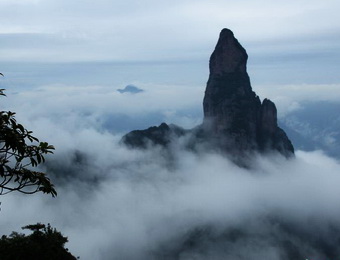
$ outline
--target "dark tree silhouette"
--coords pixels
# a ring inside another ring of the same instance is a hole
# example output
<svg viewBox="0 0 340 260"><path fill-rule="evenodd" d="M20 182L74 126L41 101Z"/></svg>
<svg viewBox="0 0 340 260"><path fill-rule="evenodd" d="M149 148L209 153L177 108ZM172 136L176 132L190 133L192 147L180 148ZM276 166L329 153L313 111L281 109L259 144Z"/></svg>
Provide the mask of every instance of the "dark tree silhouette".
<svg viewBox="0 0 340 260"><path fill-rule="evenodd" d="M44 155L51 153L53 153L54 147L46 142L39 142L38 138L37 138L32 135L32 131L25 129L24 126L18 123L15 118L15 113L10 111L0 111L0 196L10 192L17 191L26 194L32 194L40 191L56 197L57 193L52 183L45 173L39 171L35 171L34 168L45 161ZM5 96L4 89L0 89L0 96ZM1 72L0 76L4 76Z"/></svg>
<svg viewBox="0 0 340 260"><path fill-rule="evenodd" d="M65 237L58 231L50 226L50 224L46 225L39 223L35 224L26 226L21 229L27 229L33 231L33 233L27 236L16 232L12 232L12 234L8 236L2 236L0 240L0 258L3 260L12 260L16 259L21 260L21 259L30 260L75 260L76 258L64 247L66 242L69 240Z"/></svg>

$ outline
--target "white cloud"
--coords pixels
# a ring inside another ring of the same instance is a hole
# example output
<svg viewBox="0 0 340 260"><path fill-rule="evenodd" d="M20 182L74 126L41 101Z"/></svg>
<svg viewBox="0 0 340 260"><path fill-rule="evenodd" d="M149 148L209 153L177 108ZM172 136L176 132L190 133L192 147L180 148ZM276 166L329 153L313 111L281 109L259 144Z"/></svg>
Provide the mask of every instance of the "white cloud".
<svg viewBox="0 0 340 260"><path fill-rule="evenodd" d="M317 101L321 101L338 102L340 99L340 84L293 84L289 85L271 85L273 86L265 85L253 87L258 95L262 98L270 98L276 105L278 109L279 116L282 117L302 107L301 103L306 102Z"/></svg>
<svg viewBox="0 0 340 260"><path fill-rule="evenodd" d="M112 129L106 129L112 131L118 131L124 122L114 121L121 117L125 118L127 124L132 123L140 118L145 121L142 126L133 126L141 128L151 124L159 124L164 121L168 123L174 123L189 128L193 127L200 123L201 119L201 106L201 102L203 95L203 91L202 87L186 86L160 85L137 83L136 85L145 91L135 94L126 93L122 94L117 91L118 87L114 88L99 86L80 86L82 87L58 85L47 86L20 92L14 95L8 93L8 97L3 100L6 110L16 111L18 119L30 128L35 128L40 129L39 125L45 122L49 125L61 125L66 129L71 130L76 132L79 129L93 127L97 129L103 128L103 124L109 124ZM45 136L49 133L53 139L54 131L47 131L43 130L41 134ZM156 122L151 118L158 114L159 121Z"/></svg>
<svg viewBox="0 0 340 260"><path fill-rule="evenodd" d="M68 246L73 254L78 255L83 259L110 259L114 258L127 259L149 259L164 246L179 243L195 228L210 225L222 231L232 227L246 226L251 233L263 232L267 229L279 236L281 231L261 221L264 216L277 216L296 225L301 225L299 229L307 229L303 222L313 222L325 233L329 223L339 226L338 216L340 212L338 201L340 195L337 183L340 179L338 162L318 152L311 153L297 152L297 157L289 161L279 157L259 157L254 160L254 169L239 168L227 159L215 154L205 154L197 155L180 150L176 151L175 167L171 170L166 168L158 151L133 151L117 146L115 137L90 130L81 130L76 135L72 135L73 143L49 159L59 164L61 172L68 164L72 165L71 153L67 154L67 150L78 149L87 155L91 163L91 167L87 167L78 175L83 181L69 178L66 186L58 186L59 195L55 200L42 195L30 196L6 195L2 200L2 220L5 224L2 232L7 233L29 223L40 222L49 222L68 236L70 241ZM263 259L257 255L259 249L265 255L270 255L268 250L272 250L273 256L279 256L281 247L275 239L271 248L254 246L248 250L256 259ZM191 259L192 252L184 247L184 253L181 259ZM215 254L222 254L223 257L232 256L232 251L228 253L216 250ZM261 237L263 243L272 237L267 234ZM253 222L257 227L262 226L261 232L249 225ZM90 177L99 179L99 183L93 183ZM300 242L304 247L308 247L308 241ZM204 255L197 255L198 259L204 259ZM59 136L59 142L63 143L63 137ZM314 229L307 225L308 232Z"/></svg>
<svg viewBox="0 0 340 260"><path fill-rule="evenodd" d="M322 250L312 248L316 228L327 237L333 236L327 228L331 224L340 227L338 202L340 194L338 187L340 163L319 152L297 152L296 158L289 160L274 155L254 157L250 169L240 168L221 155L210 153L195 154L178 146L172 147L173 158L171 168L165 154L158 149L144 151L130 150L118 144L121 136L108 133L102 126L100 120L105 113L123 113L137 117L155 110L163 112L165 117L173 118L173 113L201 104L202 89L184 86L179 87L141 84L134 83L145 91L137 95L122 94L110 88L97 86L78 87L48 86L8 95L3 106L18 113L18 120L31 130L41 139L52 143L56 148L55 154L48 157L47 168L55 181L59 195L55 200L45 195L23 196L15 194L3 196L1 216L3 225L2 233L7 234L27 224L38 222L50 223L69 237L69 251L83 259L151 259L153 253L176 252L178 246L197 228L209 226L215 231L202 235L202 239L212 236L216 243L198 241L197 246L209 255L200 254L184 247L181 255L182 259L191 259L195 254L198 259L227 256L237 260L247 258L260 259L269 255L277 260L284 249L280 243L281 236L287 236L309 253L310 258L321 255ZM224 251L222 232L241 227L248 233L246 237L233 243L228 240L228 251ZM289 223L292 228L291 234L279 229L281 221ZM307 241L302 241L298 229L310 234ZM278 224L271 224L271 218L279 218ZM242 257L236 253L242 252Z"/></svg>

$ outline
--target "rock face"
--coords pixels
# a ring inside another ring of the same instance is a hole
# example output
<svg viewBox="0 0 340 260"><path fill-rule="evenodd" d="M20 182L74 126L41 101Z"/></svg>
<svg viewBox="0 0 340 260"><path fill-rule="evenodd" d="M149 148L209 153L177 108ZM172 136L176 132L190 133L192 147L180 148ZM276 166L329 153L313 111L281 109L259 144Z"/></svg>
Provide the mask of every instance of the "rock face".
<svg viewBox="0 0 340 260"><path fill-rule="evenodd" d="M231 154L240 154L255 151L266 152L277 151L287 157L294 155L294 150L293 146L283 130L277 126L277 111L274 103L265 98L262 103L251 87L250 80L246 68L248 56L245 50L240 44L229 29L222 29L220 36L214 51L211 56L209 65L210 73L203 102L204 117L202 125L187 131L173 125L170 127L164 123L157 127L152 127L148 129L139 131L133 131L123 137L123 141L130 146L137 147L146 147L146 144L157 144L165 146L171 142L171 138L178 137L190 133L192 136L187 146L192 147L201 143L209 144L210 146Z"/></svg>
<svg viewBox="0 0 340 260"><path fill-rule="evenodd" d="M252 90L249 77L246 68L248 56L245 50L240 44L234 36L232 31L226 29L222 29L218 42L210 59L210 73L206 89L203 103L204 117L203 125L205 132L209 133L212 138L218 139L222 146L226 148L240 151L253 150L267 151L276 150L285 155L288 156L294 153L294 149L290 141L282 129L277 126L277 111L274 103L267 99L261 103L260 99Z"/></svg>
<svg viewBox="0 0 340 260"><path fill-rule="evenodd" d="M131 147L146 148L150 145L157 145L166 146L171 143L172 139L185 135L187 131L182 128L175 125L168 125L165 123L160 124L162 125L150 127L144 130L136 130L132 131L124 136L122 140L127 146Z"/></svg>

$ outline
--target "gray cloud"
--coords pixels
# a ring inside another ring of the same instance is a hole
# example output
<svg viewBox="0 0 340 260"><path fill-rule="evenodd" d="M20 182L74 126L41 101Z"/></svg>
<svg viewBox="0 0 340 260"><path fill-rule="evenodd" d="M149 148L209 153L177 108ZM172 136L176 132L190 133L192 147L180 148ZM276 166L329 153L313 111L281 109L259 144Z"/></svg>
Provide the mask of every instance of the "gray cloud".
<svg viewBox="0 0 340 260"><path fill-rule="evenodd" d="M38 130L37 134L53 142L55 138L54 127L60 128L60 132L70 131L73 132L81 128L91 128L118 133L130 131L136 128L140 128L147 127L151 124L158 124L163 121L170 123L175 123L187 128L193 127L201 122L202 112L200 108L203 90L199 87L191 86L157 85L151 84L139 83L138 86L145 90L137 95L123 95L116 91L117 86L77 86L51 85L28 90L21 90L16 94L8 93L9 97L3 100L5 106L8 110L17 111L19 120L26 124ZM41 123L45 125L45 129L40 127ZM51 131L46 130L51 126ZM57 127L59 125L65 128Z"/></svg>
<svg viewBox="0 0 340 260"><path fill-rule="evenodd" d="M297 42L307 42L307 49L324 52L326 46L337 46L338 39L333 38L340 30L338 26L339 20L337 12L339 5L336 1L290 1L283 3L270 3L266 1L258 0L250 3L217 1L210 2L202 1L173 1L169 3L150 0L142 4L137 1L132 0L123 2L119 1L98 1L94 4L90 1L29 1L17 2L1 1L0 7L2 27L0 33L20 33L28 41L23 40L21 46L14 45L1 52L2 60L57 61L111 60L116 61L128 60L132 61L151 60L189 60L206 59L215 43L216 36L221 28L228 27L234 30L240 40L255 51L267 53L269 48L275 50L275 54L292 51L306 51L306 44L298 46ZM52 35L50 41L42 41L36 46L46 50L41 52L35 52L30 48L29 41L32 36L24 33L36 33L38 40L39 34Z"/></svg>
<svg viewBox="0 0 340 260"><path fill-rule="evenodd" d="M256 92L262 97L267 97L273 100L276 104L278 108L279 117L283 117L288 114L303 107L302 103L317 102L323 101L324 102L328 102L337 103L340 98L340 86L337 84L291 84L287 85L261 85L255 86Z"/></svg>
<svg viewBox="0 0 340 260"><path fill-rule="evenodd" d="M37 221L50 222L70 237L70 251L84 259L190 259L194 256L198 259L232 257L236 259L245 259L250 256L254 259L261 259L265 256L275 259L282 259L295 250L297 255L305 257L329 257L321 245L317 245L320 234L333 251L337 252L336 236L329 231L329 225L339 228L338 214L340 210L338 206L339 190L337 186L339 163L317 152L312 153L298 152L297 158L289 161L279 157L259 157L253 160L253 170L240 169L227 159L215 154L205 154L197 155L180 150L176 150L175 168L168 169L159 150L145 152L128 150L116 145L117 138L91 130L83 130L76 136L72 136L74 147L63 147L50 162L56 166L48 169L59 176L56 182L59 187L59 195L57 199L51 199L41 196L28 197L12 195L4 197L2 201L2 219L7 223L2 233L15 229L20 225ZM79 160L75 161L72 153L76 146L85 156L83 161ZM290 250L286 243L291 243L294 249ZM67 171L68 175L60 176Z"/></svg>
<svg viewBox="0 0 340 260"><path fill-rule="evenodd" d="M48 222L62 231L70 240L68 246L71 252L83 259L190 259L219 259L229 257L236 259L261 259L268 256L272 259L329 258L338 251L339 208L339 162L317 151L311 152L298 151L295 159L287 160L277 155L255 156L250 164L250 169L240 168L219 154L201 152L197 154L182 149L180 142L172 147L172 160L169 165L168 153L156 148L145 151L130 150L118 144L121 136L109 133L101 124L100 119L108 111L124 112L128 115L135 115L139 109L141 113L148 113L156 109L163 111L167 109L182 110L196 105L198 97L202 95L201 91L193 92L191 87L174 88L170 87L139 85L148 91L135 95L120 95L115 88L97 87L71 87L53 86L25 91L8 97L4 106L18 112L18 118L39 137L50 142L57 147L55 154L49 157L44 169L48 170L57 186L59 194L56 199L41 195L25 196L13 194L2 197L2 233L7 234L21 226L39 221Z"/></svg>

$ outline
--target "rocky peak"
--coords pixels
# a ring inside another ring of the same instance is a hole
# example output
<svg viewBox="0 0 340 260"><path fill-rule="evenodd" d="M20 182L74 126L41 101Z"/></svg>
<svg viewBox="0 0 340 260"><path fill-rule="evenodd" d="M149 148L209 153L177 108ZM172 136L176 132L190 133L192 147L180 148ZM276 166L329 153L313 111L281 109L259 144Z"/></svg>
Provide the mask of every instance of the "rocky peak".
<svg viewBox="0 0 340 260"><path fill-rule="evenodd" d="M211 56L209 65L210 71L210 75L222 75L227 73L238 72L246 72L246 64L248 56L245 50L239 43L235 37L232 31L228 29L223 29L220 34L220 36L214 51Z"/></svg>
<svg viewBox="0 0 340 260"><path fill-rule="evenodd" d="M208 144L209 147L217 148L227 153L237 155L254 151L266 152L267 151L277 151L288 157L294 154L294 149L290 141L284 131L278 127L277 120L277 111L274 103L267 99L262 102L252 89L246 68L248 56L245 50L234 36L233 32L228 29L223 29L220 34L217 44L210 58L209 66L210 73L206 88L203 104L204 115L203 124L191 130L185 131L179 127L175 126L170 127L166 124L139 131L133 131L125 136L123 139L125 143L131 146L143 147L147 144L155 144L167 146L175 138L189 134L192 136L191 141L188 146L193 147L198 144L203 143Z"/></svg>
<svg viewBox="0 0 340 260"><path fill-rule="evenodd" d="M277 111L276 107L274 103L268 99L264 99L262 103L261 110L261 116L259 124L261 127L261 131L271 135L275 132L278 126L277 123Z"/></svg>
<svg viewBox="0 0 340 260"><path fill-rule="evenodd" d="M204 118L204 122L205 126L210 128L210 132L224 134L231 131L236 133L245 131L249 135L253 135L252 140L256 135L256 125L253 121L253 118L257 118L257 112L261 105L260 100L252 90L249 77L246 70L247 60L248 56L245 50L240 44L229 29L223 29L214 51L210 58L210 73L203 102Z"/></svg>
<svg viewBox="0 0 340 260"><path fill-rule="evenodd" d="M204 116L203 126L206 132L210 134L212 138L219 139L221 144L227 150L239 150L243 151L252 150L276 150L286 155L293 154L294 150L290 141L283 131L277 124L277 111L274 103L265 98L262 104L259 98L252 89L246 68L248 55L229 29L223 29L221 33L215 49L210 58L210 73L203 102Z"/></svg>

